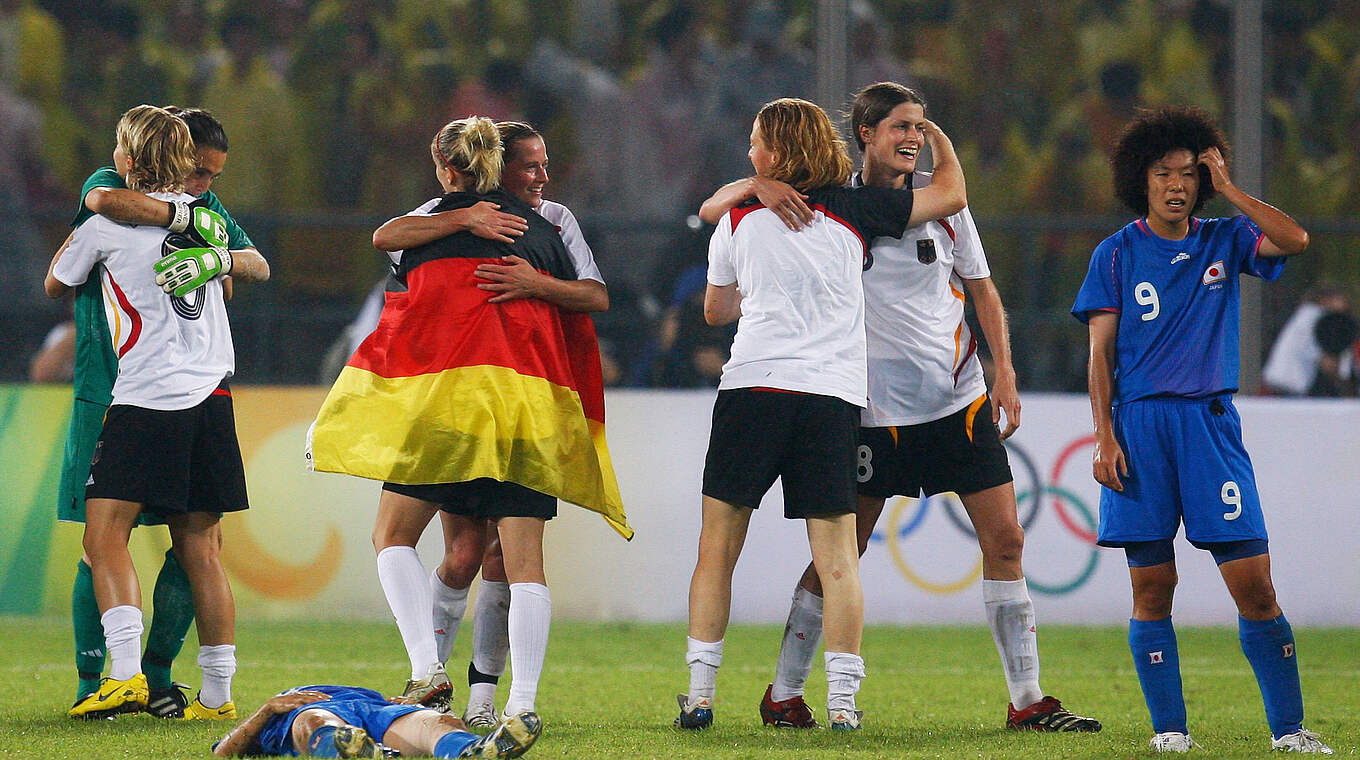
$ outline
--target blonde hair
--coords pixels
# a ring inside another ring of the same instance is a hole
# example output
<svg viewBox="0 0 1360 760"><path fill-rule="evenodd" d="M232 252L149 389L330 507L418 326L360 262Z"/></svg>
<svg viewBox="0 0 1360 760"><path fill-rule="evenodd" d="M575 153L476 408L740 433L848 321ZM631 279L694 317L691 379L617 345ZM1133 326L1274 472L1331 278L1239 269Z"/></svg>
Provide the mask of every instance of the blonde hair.
<svg viewBox="0 0 1360 760"><path fill-rule="evenodd" d="M471 188L465 185L462 189L480 193L486 193L499 187L503 163L503 151L500 133L495 122L487 118L474 116L450 122L440 129L431 144L431 152L437 163L471 181Z"/></svg>
<svg viewBox="0 0 1360 760"><path fill-rule="evenodd" d="M777 156L769 177L787 183L800 191L843 185L848 181L853 166L846 144L823 109L811 102L795 98L782 98L763 105L756 117L760 132L767 148Z"/></svg>
<svg viewBox="0 0 1360 760"><path fill-rule="evenodd" d="M129 188L143 192L166 191L181 191L189 174L193 172L197 165L195 146L187 126L183 120L164 109L149 105L139 105L125 112L119 120L116 129L116 144L133 163L125 181Z"/></svg>

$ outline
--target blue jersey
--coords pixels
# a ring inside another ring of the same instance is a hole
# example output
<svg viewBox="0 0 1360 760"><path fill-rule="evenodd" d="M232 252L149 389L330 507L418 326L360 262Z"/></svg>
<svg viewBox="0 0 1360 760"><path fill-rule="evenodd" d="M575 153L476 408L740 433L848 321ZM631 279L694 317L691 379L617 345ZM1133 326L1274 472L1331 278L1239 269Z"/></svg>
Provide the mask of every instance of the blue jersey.
<svg viewBox="0 0 1360 760"><path fill-rule="evenodd" d="M1237 391L1239 360L1239 274L1250 274L1268 281L1277 279L1284 269L1284 257L1261 257L1256 254L1265 236L1246 215L1225 219L1190 219L1187 237L1172 241L1155 235L1141 218L1103 241L1094 252L1087 274L1071 312L1085 323L1093 310L1118 313L1115 368L1115 404L1156 396L1199 398Z"/></svg>
<svg viewBox="0 0 1360 760"><path fill-rule="evenodd" d="M377 691L360 687L336 685L309 685L289 689L281 694L303 691L317 691L330 695L330 699L308 704L287 713L274 716L268 721L257 739L261 751L267 756L295 756L299 754L292 743L291 726L298 714L307 709L323 709L336 715L345 722L365 729L375 741L381 741L387 729L395 719L409 713L427 709L418 705L400 705L392 703Z"/></svg>

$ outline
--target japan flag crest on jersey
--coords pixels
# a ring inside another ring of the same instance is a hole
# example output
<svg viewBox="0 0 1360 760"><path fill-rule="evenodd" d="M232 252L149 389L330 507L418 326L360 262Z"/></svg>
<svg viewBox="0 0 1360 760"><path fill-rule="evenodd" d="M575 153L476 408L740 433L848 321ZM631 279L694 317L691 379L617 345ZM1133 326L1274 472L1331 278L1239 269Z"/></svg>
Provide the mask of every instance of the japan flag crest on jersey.
<svg viewBox="0 0 1360 760"><path fill-rule="evenodd" d="M1226 270L1223 260L1217 260L1210 265L1205 271L1202 277L1203 284L1208 285L1226 279Z"/></svg>

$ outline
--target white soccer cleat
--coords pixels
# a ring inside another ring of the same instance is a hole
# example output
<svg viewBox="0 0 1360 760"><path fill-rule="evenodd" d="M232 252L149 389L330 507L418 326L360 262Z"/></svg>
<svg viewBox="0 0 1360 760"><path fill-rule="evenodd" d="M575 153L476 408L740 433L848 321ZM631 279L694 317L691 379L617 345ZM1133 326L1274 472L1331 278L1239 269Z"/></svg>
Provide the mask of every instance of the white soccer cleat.
<svg viewBox="0 0 1360 760"><path fill-rule="evenodd" d="M1150 745L1155 752L1171 752L1184 753L1200 746L1186 733L1176 732L1163 732L1155 735L1150 741Z"/></svg>
<svg viewBox="0 0 1360 760"><path fill-rule="evenodd" d="M1272 739L1272 749L1292 752L1326 754L1333 754L1333 750L1322 742L1318 734L1305 728L1277 739Z"/></svg>
<svg viewBox="0 0 1360 760"><path fill-rule="evenodd" d="M477 728L490 728L498 725L499 720L494 703L490 701L469 702L463 717L465 724L470 727Z"/></svg>

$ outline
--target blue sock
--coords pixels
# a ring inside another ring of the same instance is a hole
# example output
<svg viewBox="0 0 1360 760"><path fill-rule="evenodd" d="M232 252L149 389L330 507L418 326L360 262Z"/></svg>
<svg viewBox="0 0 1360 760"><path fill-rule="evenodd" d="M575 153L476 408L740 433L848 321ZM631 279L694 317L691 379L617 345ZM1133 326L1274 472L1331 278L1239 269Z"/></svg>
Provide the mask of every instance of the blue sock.
<svg viewBox="0 0 1360 760"><path fill-rule="evenodd" d="M1302 729L1303 707L1293 633L1288 622L1282 614L1273 620L1254 621L1239 617L1239 638L1242 650L1254 671L1263 698L1267 720L1275 739Z"/></svg>
<svg viewBox="0 0 1360 760"><path fill-rule="evenodd" d="M1176 638L1171 617L1153 621L1130 620L1128 641L1155 733L1173 732L1188 733Z"/></svg>
<svg viewBox="0 0 1360 760"><path fill-rule="evenodd" d="M461 752L479 740L479 735L464 731L451 731L440 738L434 746L432 756L436 758L456 758L460 756Z"/></svg>
<svg viewBox="0 0 1360 760"><path fill-rule="evenodd" d="M334 741L334 736L337 726L327 725L315 730L308 741L310 756L316 757L339 758L339 751Z"/></svg>

